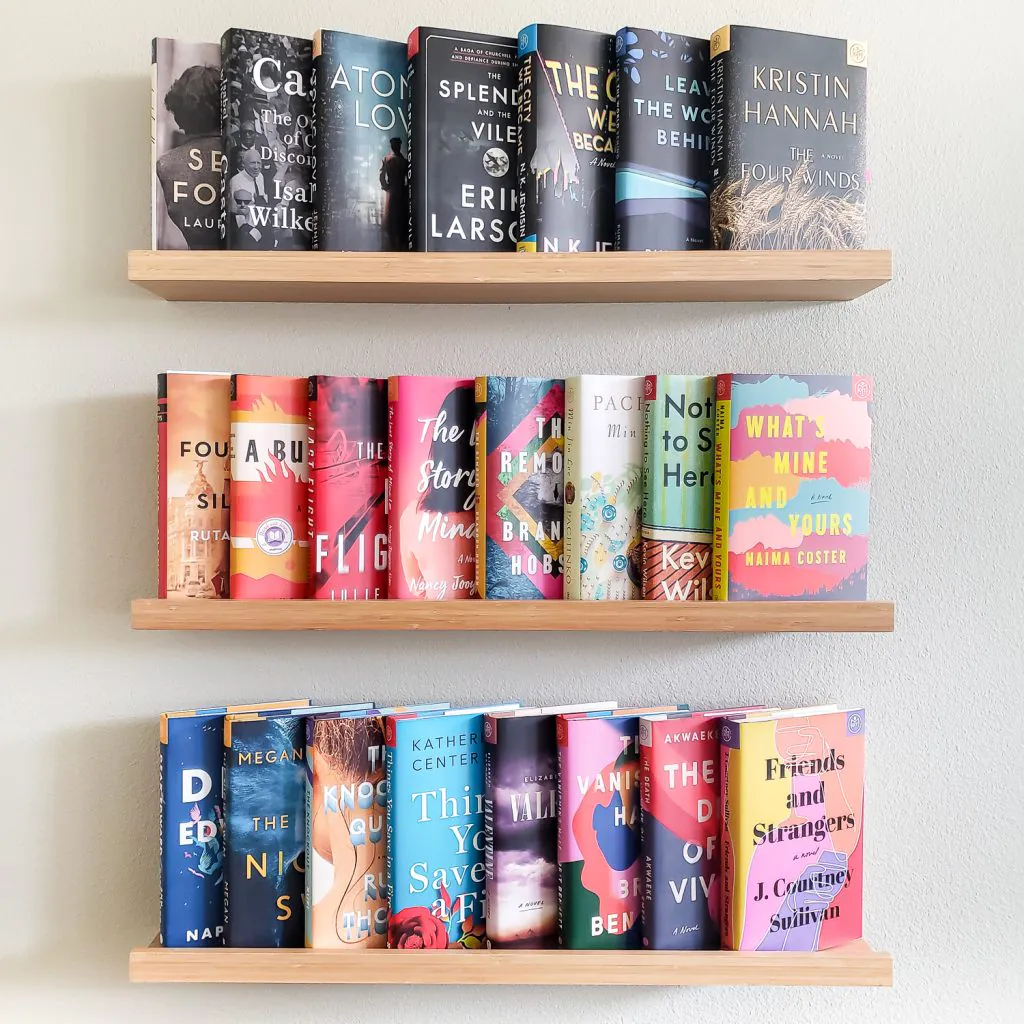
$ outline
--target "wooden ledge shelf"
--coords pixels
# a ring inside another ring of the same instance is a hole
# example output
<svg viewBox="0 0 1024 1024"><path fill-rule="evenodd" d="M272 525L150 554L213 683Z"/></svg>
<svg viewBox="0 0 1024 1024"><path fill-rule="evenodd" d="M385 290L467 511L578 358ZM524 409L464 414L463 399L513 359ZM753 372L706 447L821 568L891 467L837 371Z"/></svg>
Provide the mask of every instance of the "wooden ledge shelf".
<svg viewBox="0 0 1024 1024"><path fill-rule="evenodd" d="M826 251L727 251L627 253L433 253L219 252L135 251L128 253L128 278L164 299L175 301L434 303L572 303L724 301L816 301L853 299L890 281L893 272L889 250L830 250Z"/></svg>
<svg viewBox="0 0 1024 1024"><path fill-rule="evenodd" d="M877 952L861 940L836 949L815 953L790 953L553 951L363 951L288 949L164 949L156 945L131 950L129 965L130 981L147 983L286 983L419 985L618 986L825 986L892 987L893 966L890 954Z"/></svg>
<svg viewBox="0 0 1024 1024"><path fill-rule="evenodd" d="M544 631L765 633L776 632L893 632L895 606L890 602L668 602L478 601L427 602L407 601L341 602L305 600L271 600L261 601L182 599L178 600L136 599L131 603L131 622L133 629L154 630L269 631Z"/></svg>

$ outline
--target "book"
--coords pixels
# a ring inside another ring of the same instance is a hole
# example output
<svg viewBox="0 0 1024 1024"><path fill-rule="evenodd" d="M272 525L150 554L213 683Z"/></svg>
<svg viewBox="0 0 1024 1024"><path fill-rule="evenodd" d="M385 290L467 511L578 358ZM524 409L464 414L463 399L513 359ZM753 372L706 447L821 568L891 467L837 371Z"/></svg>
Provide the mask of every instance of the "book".
<svg viewBox="0 0 1024 1024"><path fill-rule="evenodd" d="M226 160L222 181L220 214L222 237L227 250L310 250L313 218L311 186L312 148L312 108L310 98L312 40L247 29L229 28L221 38L221 129Z"/></svg>
<svg viewBox="0 0 1024 1024"><path fill-rule="evenodd" d="M345 251L404 251L408 249L408 154L407 119L408 90L405 45L399 42L343 32L318 30L312 40L313 174L313 249Z"/></svg>
<svg viewBox="0 0 1024 1024"><path fill-rule="evenodd" d="M310 948L370 949L387 947L386 811L387 780L384 771L384 715L396 713L447 709L450 704L428 704L412 708L400 707L354 712L330 712L306 717L306 758L305 945Z"/></svg>
<svg viewBox="0 0 1024 1024"><path fill-rule="evenodd" d="M717 377L714 519L713 597L720 600L865 600L867 595L871 432L873 412L873 384L871 376L727 375Z"/></svg>
<svg viewBox="0 0 1024 1024"><path fill-rule="evenodd" d="M309 701L294 700L281 702L163 713L160 718L160 945L167 948L197 948L223 945L224 937L224 900L223 891L225 847L224 809L222 772L224 756L223 733L225 715L251 711L293 707Z"/></svg>
<svg viewBox="0 0 1024 1024"><path fill-rule="evenodd" d="M723 798L722 861L722 942L725 949L775 951L815 951L846 943L862 937L865 721L863 708L723 720L720 728Z"/></svg>
<svg viewBox="0 0 1024 1024"><path fill-rule="evenodd" d="M489 599L538 599L563 597L564 381L543 378L490 376L476 378L477 425L476 456L477 483L476 566L478 596Z"/></svg>
<svg viewBox="0 0 1024 1024"><path fill-rule="evenodd" d="M711 224L714 247L722 249L826 249L863 247L866 233L866 99L867 49L864 42L728 24L711 35L710 62L713 99L711 161Z"/></svg>
<svg viewBox="0 0 1024 1024"><path fill-rule="evenodd" d="M710 245L710 153L711 105L708 40L639 28L624 27L616 35L617 94L615 188L615 249L626 251L707 249Z"/></svg>
<svg viewBox="0 0 1024 1024"><path fill-rule="evenodd" d="M170 38L153 38L151 46L152 122L152 248L156 250L208 250L221 248L219 221L221 179L223 160L220 118L220 50L217 43L193 42Z"/></svg>
<svg viewBox="0 0 1024 1024"><path fill-rule="evenodd" d="M307 441L308 379L235 374L231 378L231 597L238 599L305 598L308 588L308 502L309 468Z"/></svg>
<svg viewBox="0 0 1024 1024"><path fill-rule="evenodd" d="M643 377L603 376L590 375L566 379L564 552L565 598L573 600L623 600L641 597L642 567L641 519L643 480Z"/></svg>
<svg viewBox="0 0 1024 1024"><path fill-rule="evenodd" d="M366 600L387 598L388 555L385 492L387 473L387 380L361 377L310 376L308 398L308 449L309 461L308 514L311 543L310 572L310 597L329 600Z"/></svg>
<svg viewBox="0 0 1024 1024"><path fill-rule="evenodd" d="M224 886L225 945L232 947L271 948L303 947L304 939L305 765L305 715L330 710L359 712L371 707L366 702L329 708L305 707L227 715L223 721L224 769L223 791L227 829Z"/></svg>
<svg viewBox="0 0 1024 1024"><path fill-rule="evenodd" d="M393 376L389 378L388 432L388 503L389 597L393 599L448 600L475 597L476 492L474 379L470 378Z"/></svg>
<svg viewBox="0 0 1024 1024"><path fill-rule="evenodd" d="M484 719L484 755L485 797L484 802L487 941L490 948L554 948L557 944L558 776L556 732L556 715L615 709L615 701L490 713Z"/></svg>
<svg viewBox="0 0 1024 1024"><path fill-rule="evenodd" d="M645 600L704 600L711 599L714 479L715 377L668 375L647 375L644 384L644 439L643 496L641 520L643 577L642 592Z"/></svg>
<svg viewBox="0 0 1024 1024"><path fill-rule="evenodd" d="M517 252L575 252L612 250L614 242L616 94L615 41L609 34L535 23L518 34L519 91L517 156L518 214Z"/></svg>
<svg viewBox="0 0 1024 1024"><path fill-rule="evenodd" d="M157 392L158 478L158 598L219 598L228 597L230 505L230 377L226 374L175 372L158 374Z"/></svg>
<svg viewBox="0 0 1024 1024"><path fill-rule="evenodd" d="M387 846L389 921L388 947L401 949L482 948L485 941L485 909L483 717L494 710L514 710L514 703L457 709L446 712L389 716L385 720L387 795Z"/></svg>
<svg viewBox="0 0 1024 1024"><path fill-rule="evenodd" d="M418 26L409 34L407 50L410 88L411 229L409 245L414 252L482 252L515 250L518 193L516 181L518 49L514 38Z"/></svg>
<svg viewBox="0 0 1024 1024"><path fill-rule="evenodd" d="M641 912L642 947L659 950L720 949L719 919L721 900L719 831L721 823L719 724L724 717L744 714L755 709L737 708L717 711L668 713L641 717L639 726L640 758L641 832L640 838L643 885Z"/></svg>

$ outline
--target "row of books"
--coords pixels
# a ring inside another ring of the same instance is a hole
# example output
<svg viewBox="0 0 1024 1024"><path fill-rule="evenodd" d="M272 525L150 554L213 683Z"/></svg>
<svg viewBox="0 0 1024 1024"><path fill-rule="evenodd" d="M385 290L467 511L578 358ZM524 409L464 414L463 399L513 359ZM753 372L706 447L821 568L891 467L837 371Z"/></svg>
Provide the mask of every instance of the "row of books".
<svg viewBox="0 0 1024 1024"><path fill-rule="evenodd" d="M867 599L869 462L874 386L870 377L785 375L512 377L278 377L169 372L159 376L159 596L253 599L466 599L680 600Z"/></svg>
<svg viewBox="0 0 1024 1024"><path fill-rule="evenodd" d="M494 948L817 950L861 937L865 711L829 705L788 710L748 707L699 712L682 705L619 709L615 702L526 709L516 703L453 709L448 703L378 709L368 703L315 708L302 701L163 714L161 721L161 939L164 946L462 949Z"/></svg>
<svg viewBox="0 0 1024 1024"><path fill-rule="evenodd" d="M865 234L866 47L860 42L759 28L725 25L708 39L626 26L615 35L535 23L514 38L419 26L405 43L322 29L309 39L239 28L226 30L219 45L160 38L153 40L153 247L198 249L470 252L730 249L819 249L863 246Z"/></svg>

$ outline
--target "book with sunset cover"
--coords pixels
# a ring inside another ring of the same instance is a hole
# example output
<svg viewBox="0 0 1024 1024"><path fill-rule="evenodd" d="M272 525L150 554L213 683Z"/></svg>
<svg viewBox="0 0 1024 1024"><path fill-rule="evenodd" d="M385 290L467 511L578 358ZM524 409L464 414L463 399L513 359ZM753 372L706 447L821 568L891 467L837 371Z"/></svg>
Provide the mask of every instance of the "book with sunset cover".
<svg viewBox="0 0 1024 1024"><path fill-rule="evenodd" d="M713 596L719 600L865 600L867 595L870 459L873 400L873 378L865 376L740 375L726 374L717 377L714 519Z"/></svg>
<svg viewBox="0 0 1024 1024"><path fill-rule="evenodd" d="M228 595L230 475L230 379L228 374L180 372L158 374L157 420L158 434L158 598L222 598Z"/></svg>
<svg viewBox="0 0 1024 1024"><path fill-rule="evenodd" d="M236 599L304 598L308 590L308 520L307 516L309 469L307 441L308 378L244 375L231 376L231 596Z"/></svg>
<svg viewBox="0 0 1024 1024"><path fill-rule="evenodd" d="M475 423L474 379L430 376L391 376L388 387L388 527L389 569L388 596L392 599L445 600L475 597L476 504Z"/></svg>
<svg viewBox="0 0 1024 1024"><path fill-rule="evenodd" d="M478 595L486 599L539 599L563 597L563 539L564 381L556 379L492 376L476 378L477 428L476 453L477 479L477 535L476 566Z"/></svg>
<svg viewBox="0 0 1024 1024"><path fill-rule="evenodd" d="M370 600L387 598L387 523L384 506L387 471L387 380L363 377L315 376L309 377L308 442L309 464L308 511L311 529L310 597L327 600Z"/></svg>
<svg viewBox="0 0 1024 1024"><path fill-rule="evenodd" d="M863 708L816 712L806 714L790 713L723 720L720 727L723 785L722 874L722 944L725 949L810 952L848 943L862 936L865 716Z"/></svg>

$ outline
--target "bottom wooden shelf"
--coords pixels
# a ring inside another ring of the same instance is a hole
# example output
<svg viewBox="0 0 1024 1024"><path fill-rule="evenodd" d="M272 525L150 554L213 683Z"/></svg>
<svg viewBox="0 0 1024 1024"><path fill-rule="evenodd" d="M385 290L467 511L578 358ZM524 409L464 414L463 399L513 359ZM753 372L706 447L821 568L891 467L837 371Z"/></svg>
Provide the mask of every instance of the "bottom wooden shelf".
<svg viewBox="0 0 1024 1024"><path fill-rule="evenodd" d="M129 972L131 982L184 983L316 983L413 985L658 986L855 986L892 987L893 963L889 953L877 952L862 940L819 953L790 953L562 951L507 950L466 952L385 950L369 952L293 949L165 949L156 944L130 951Z"/></svg>

